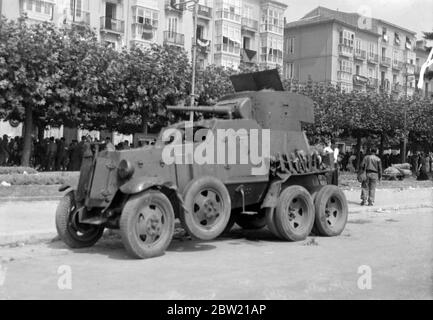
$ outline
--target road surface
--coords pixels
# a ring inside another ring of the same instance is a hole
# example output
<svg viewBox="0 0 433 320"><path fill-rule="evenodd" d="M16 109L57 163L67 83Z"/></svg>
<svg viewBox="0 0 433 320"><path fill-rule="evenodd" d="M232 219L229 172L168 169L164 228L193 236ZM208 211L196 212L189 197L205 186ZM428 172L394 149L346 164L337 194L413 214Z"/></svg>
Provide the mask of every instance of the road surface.
<svg viewBox="0 0 433 320"><path fill-rule="evenodd" d="M117 235L107 236L91 249L71 250L59 241L14 247L0 247L0 299L260 299L433 299L433 208L403 211L369 212L350 215L348 224L343 234L335 238L310 237L306 241L295 243L282 242L274 239L267 230L248 232L237 229L218 241L198 242L179 237L173 241L165 255L161 257L147 260L132 260L126 253Z"/></svg>

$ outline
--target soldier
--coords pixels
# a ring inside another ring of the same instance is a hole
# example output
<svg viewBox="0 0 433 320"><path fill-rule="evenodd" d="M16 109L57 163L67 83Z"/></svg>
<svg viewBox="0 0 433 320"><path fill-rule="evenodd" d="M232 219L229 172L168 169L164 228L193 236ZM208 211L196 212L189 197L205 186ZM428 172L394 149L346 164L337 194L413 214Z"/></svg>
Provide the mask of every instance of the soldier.
<svg viewBox="0 0 433 320"><path fill-rule="evenodd" d="M49 139L49 143L47 147L47 157L48 161L47 162L48 164L47 171L54 171L55 169L55 163L57 152L57 145L53 136Z"/></svg>
<svg viewBox="0 0 433 320"><path fill-rule="evenodd" d="M375 192L378 179L380 181L382 177L382 166L380 158L376 156L377 150L373 148L369 150L367 157L365 156L360 167L360 173L365 171L366 179L362 182L361 205L363 207L368 199L368 206L373 206L375 199Z"/></svg>

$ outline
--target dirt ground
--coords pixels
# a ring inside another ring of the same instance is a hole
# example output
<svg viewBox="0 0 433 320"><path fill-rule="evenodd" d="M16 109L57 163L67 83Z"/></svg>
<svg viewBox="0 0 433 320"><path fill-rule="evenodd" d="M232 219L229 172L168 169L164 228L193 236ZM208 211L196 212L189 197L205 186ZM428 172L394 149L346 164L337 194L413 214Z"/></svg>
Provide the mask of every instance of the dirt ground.
<svg viewBox="0 0 433 320"><path fill-rule="evenodd" d="M179 237L173 241L165 255L158 258L146 260L133 260L126 253L119 238L115 235L102 239L93 249L71 250L58 241L33 245L0 248L0 299L238 299L433 299L433 208L402 211L368 212L360 214L351 214L346 229L340 237L333 238L311 237L302 242L292 243L277 241L265 228L261 231L244 231L237 228L224 238L209 242L198 242Z"/></svg>

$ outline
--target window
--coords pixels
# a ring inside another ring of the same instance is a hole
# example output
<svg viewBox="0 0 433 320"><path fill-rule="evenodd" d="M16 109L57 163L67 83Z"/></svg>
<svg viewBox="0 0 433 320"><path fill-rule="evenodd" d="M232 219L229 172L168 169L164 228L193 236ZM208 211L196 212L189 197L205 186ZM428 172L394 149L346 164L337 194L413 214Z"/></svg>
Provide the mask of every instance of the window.
<svg viewBox="0 0 433 320"><path fill-rule="evenodd" d="M352 47L354 46L354 38L355 36L353 32L347 30L344 30L340 31L340 44L345 46Z"/></svg>
<svg viewBox="0 0 433 320"><path fill-rule="evenodd" d="M177 33L178 27L178 18L176 17L169 17L168 20L168 29L169 33L174 34L172 33Z"/></svg>
<svg viewBox="0 0 433 320"><path fill-rule="evenodd" d="M22 9L26 11L30 14L30 18L32 13L36 14L36 16L32 16L35 18L42 19L52 19L53 8L54 4L51 2L49 2L41 0L22 0Z"/></svg>
<svg viewBox="0 0 433 320"><path fill-rule="evenodd" d="M238 22L240 21L241 13L241 0L217 0L216 3L216 9L218 18L222 18L232 20Z"/></svg>
<svg viewBox="0 0 433 320"><path fill-rule="evenodd" d="M377 47L375 43L371 42L370 41L368 48L368 53L370 57L374 57L376 55L377 51Z"/></svg>
<svg viewBox="0 0 433 320"><path fill-rule="evenodd" d="M281 38L276 36L269 36L261 39L261 62L265 62L264 63L268 62L281 64L282 63L283 55L283 42Z"/></svg>
<svg viewBox="0 0 433 320"><path fill-rule="evenodd" d="M294 77L294 64L292 63L287 63L286 66L286 76L285 74L286 79L293 79Z"/></svg>
<svg viewBox="0 0 433 320"><path fill-rule="evenodd" d="M280 10L275 8L269 7L265 9L262 9L261 30L263 32L272 32L283 35L283 12Z"/></svg>
<svg viewBox="0 0 433 320"><path fill-rule="evenodd" d="M145 25L149 25L155 28L159 27L158 26L158 12L154 10L149 9L140 7L136 7L135 10L135 18L134 16L135 23L143 24Z"/></svg>
<svg viewBox="0 0 433 320"><path fill-rule="evenodd" d="M341 72L350 73L351 75L352 71L352 62L349 60L343 59L341 60L340 61L340 70Z"/></svg>
<svg viewBox="0 0 433 320"><path fill-rule="evenodd" d="M368 77L371 78L376 78L375 69L371 67L369 67L368 70Z"/></svg>
<svg viewBox="0 0 433 320"><path fill-rule="evenodd" d="M41 13L42 11L42 1L36 0L36 4L35 9L36 12Z"/></svg>
<svg viewBox="0 0 433 320"><path fill-rule="evenodd" d="M383 41L387 42L388 40L387 29L386 27L382 27L382 37Z"/></svg>
<svg viewBox="0 0 433 320"><path fill-rule="evenodd" d="M360 75L360 66L358 65L356 65L356 75Z"/></svg>
<svg viewBox="0 0 433 320"><path fill-rule="evenodd" d="M286 49L285 51L289 54L294 54L295 38L296 37L288 37L290 38L286 38Z"/></svg>
<svg viewBox="0 0 433 320"><path fill-rule="evenodd" d="M400 35L396 32L395 31L394 38L394 42L396 45L400 45Z"/></svg>

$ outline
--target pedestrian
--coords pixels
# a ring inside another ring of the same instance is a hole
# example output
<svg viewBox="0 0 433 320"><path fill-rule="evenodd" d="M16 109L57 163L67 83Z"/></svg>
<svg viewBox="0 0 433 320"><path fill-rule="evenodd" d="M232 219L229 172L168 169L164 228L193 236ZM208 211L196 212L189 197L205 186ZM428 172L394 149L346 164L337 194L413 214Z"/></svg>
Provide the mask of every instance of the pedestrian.
<svg viewBox="0 0 433 320"><path fill-rule="evenodd" d="M418 174L417 177L417 181L424 181L429 179L427 172L427 160L425 155L424 152L420 152L418 159L418 166L417 170Z"/></svg>
<svg viewBox="0 0 433 320"><path fill-rule="evenodd" d="M47 148L47 154L48 164L47 171L54 171L55 169L56 158L57 152L57 145L54 137L49 138L49 142Z"/></svg>
<svg viewBox="0 0 433 320"><path fill-rule="evenodd" d="M111 139L110 137L106 137L105 142L105 150L108 151L115 151L116 149L112 142L111 143Z"/></svg>
<svg viewBox="0 0 433 320"><path fill-rule="evenodd" d="M67 167L68 157L68 149L66 145L66 142L64 137L62 137L58 142L57 154L56 161L56 166L58 171L66 171Z"/></svg>
<svg viewBox="0 0 433 320"><path fill-rule="evenodd" d="M0 157L1 161L0 165L7 166L9 162L10 153L9 146L9 138L7 134L3 135L3 138L1 142L1 153Z"/></svg>
<svg viewBox="0 0 433 320"><path fill-rule="evenodd" d="M375 148L371 148L368 152L367 156L364 157L361 164L359 174L365 177L362 182L361 202L361 206L365 205L368 199L368 206L373 206L375 201L375 196L377 181L380 181L382 177L382 166L380 158L376 155L377 151Z"/></svg>
<svg viewBox="0 0 433 320"><path fill-rule="evenodd" d="M334 185L338 185L338 174L339 166L338 162L339 156L339 149L334 145L336 144L332 141L328 141L327 145L324 150L324 152L329 158L329 162L333 170L329 177L328 176L328 181L329 183Z"/></svg>

